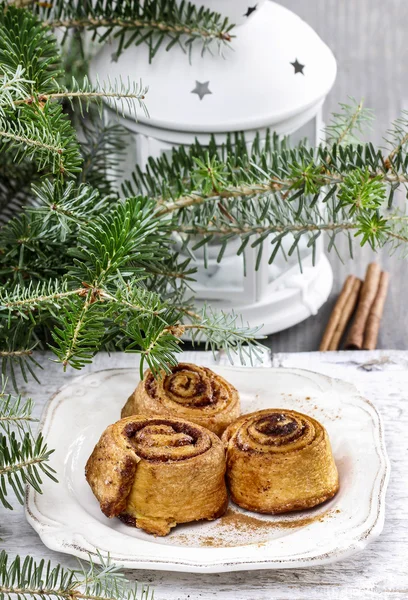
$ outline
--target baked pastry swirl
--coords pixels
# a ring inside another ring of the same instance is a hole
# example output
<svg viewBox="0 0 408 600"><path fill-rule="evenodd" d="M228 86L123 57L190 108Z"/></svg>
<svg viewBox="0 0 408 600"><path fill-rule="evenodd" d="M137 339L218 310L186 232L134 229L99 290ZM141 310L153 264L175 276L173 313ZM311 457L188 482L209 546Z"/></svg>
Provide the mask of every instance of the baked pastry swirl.
<svg viewBox="0 0 408 600"><path fill-rule="evenodd" d="M213 433L199 426L177 418L148 418L141 416L134 416L120 420L105 430L87 462L85 472L87 481L100 504L102 512L108 517L118 517L126 524L140 528L155 535L164 536L177 524L204 519L212 520L222 515L226 510L228 499L225 482L225 452L221 440Z"/></svg>
<svg viewBox="0 0 408 600"><path fill-rule="evenodd" d="M148 416L175 416L199 424L219 435L240 415L240 405L238 391L223 378L207 368L187 363L180 363L172 369L171 374L162 373L162 377L155 380L150 370L146 371L143 379L128 400L121 413L122 418L137 414L142 414Z"/></svg>
<svg viewBox="0 0 408 600"><path fill-rule="evenodd" d="M241 507L255 512L274 514L309 508L319 504L333 497L339 489L339 479L326 430L318 421L301 413L284 409L267 409L242 416L225 430L222 438L226 446L227 458L227 480L232 500Z"/></svg>

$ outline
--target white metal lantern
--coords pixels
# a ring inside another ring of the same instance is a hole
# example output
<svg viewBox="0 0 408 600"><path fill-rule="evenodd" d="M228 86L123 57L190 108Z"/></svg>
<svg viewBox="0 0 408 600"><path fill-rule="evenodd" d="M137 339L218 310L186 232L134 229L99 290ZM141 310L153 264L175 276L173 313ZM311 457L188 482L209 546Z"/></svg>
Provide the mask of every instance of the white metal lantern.
<svg viewBox="0 0 408 600"><path fill-rule="evenodd" d="M313 145L323 138L322 105L335 80L336 64L333 54L314 31L295 14L274 2L262 1L251 3L241 0L197 0L196 4L217 10L237 24L231 50L225 50L224 55L206 52L202 57L199 44L192 50L191 62L181 48L173 47L171 51L160 50L150 65L147 46L130 47L115 60L115 42L104 45L91 63L91 75L102 79L143 80L149 87L147 102L150 117L139 115L138 123L131 117L124 119L108 109L109 119L117 119L132 132L123 169L123 179L128 179L136 163L143 168L149 156L158 157L178 145L189 145L197 139L203 144L207 144L212 134L220 144L225 141L227 133L243 131L249 143L259 131L261 135L269 128L281 135L290 135L296 139L308 137ZM198 270L195 291L197 303L210 302L213 308L228 311L234 310L253 326L264 325L262 333L268 334L285 329L316 313L331 291L333 276L319 237L314 267L310 248L300 246L302 273L296 256L287 261L277 258L272 265L268 265L268 253L264 251L259 270L255 271L256 249L245 249L246 276L243 269L243 257L235 255L239 240L230 242L221 263L216 262L218 248L209 246L206 269L202 253L195 253Z"/></svg>

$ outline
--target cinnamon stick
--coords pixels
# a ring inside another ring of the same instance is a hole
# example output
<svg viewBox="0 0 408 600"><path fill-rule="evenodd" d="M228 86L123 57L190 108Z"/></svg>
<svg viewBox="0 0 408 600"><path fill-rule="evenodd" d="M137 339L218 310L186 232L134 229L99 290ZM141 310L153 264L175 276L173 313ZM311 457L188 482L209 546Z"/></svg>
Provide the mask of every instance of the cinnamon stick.
<svg viewBox="0 0 408 600"><path fill-rule="evenodd" d="M389 274L386 272L382 272L381 275L378 290L369 314L364 335L363 345L363 349L368 350L372 350L376 349L381 319L383 314L384 307L387 295L389 280Z"/></svg>
<svg viewBox="0 0 408 600"><path fill-rule="evenodd" d="M365 279L362 286L358 304L353 323L348 333L344 347L346 349L361 349L363 345L364 333L366 328L368 317L377 294L380 282L381 270L377 263L370 263L367 269Z"/></svg>
<svg viewBox="0 0 408 600"><path fill-rule="evenodd" d="M363 282L359 279L355 277L352 288L351 292L348 297L345 305L342 311L340 319L333 336L328 349L334 351L339 349L340 342L343 335L345 331L350 319L357 305L360 292Z"/></svg>
<svg viewBox="0 0 408 600"><path fill-rule="evenodd" d="M331 343L337 329L342 318L343 312L348 301L352 293L356 278L354 275L349 275L345 281L344 285L336 302L325 330L319 349L321 351L326 351L331 349Z"/></svg>

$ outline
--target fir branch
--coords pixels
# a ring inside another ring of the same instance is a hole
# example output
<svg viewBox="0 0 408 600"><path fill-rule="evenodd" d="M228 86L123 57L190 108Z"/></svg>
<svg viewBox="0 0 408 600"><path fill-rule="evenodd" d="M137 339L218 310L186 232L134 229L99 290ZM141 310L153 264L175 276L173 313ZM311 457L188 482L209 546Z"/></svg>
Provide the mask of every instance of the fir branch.
<svg viewBox="0 0 408 600"><path fill-rule="evenodd" d="M2 332L2 339L0 338L4 345L9 348L0 351L0 358L1 372L4 377L9 376L16 392L18 389L16 373L16 368L18 368L25 382L28 382L28 373L39 383L37 376L34 369L43 367L36 361L33 355L34 346L33 342L28 348L27 337L30 337L30 333L24 332L22 343L26 341L26 345L20 344L19 335L22 326L17 326L14 330L10 328Z"/></svg>
<svg viewBox="0 0 408 600"><path fill-rule="evenodd" d="M207 236L242 235L247 235L252 236L258 234L284 234L308 232L327 231L339 231L356 230L358 227L358 222L341 221L337 222L314 223L296 224L292 223L285 225L266 224L262 226L256 225L230 225L226 224L220 225L182 225L177 228L179 232L191 235Z"/></svg>
<svg viewBox="0 0 408 600"><path fill-rule="evenodd" d="M85 76L82 85L73 77L70 90L60 85L61 71L58 59L59 55L54 38L44 29L38 19L24 11L11 7L0 22L0 138L1 148L14 151L14 161L31 160L35 159L39 170L49 168L54 175L65 176L79 172L81 160L74 130L58 104L53 105L64 100L78 103L82 115L84 108L89 111L90 103L95 103L102 112L102 100L109 100L124 114L125 107L136 116L136 106L148 114L144 101L147 89L140 84L120 81L91 84ZM40 51L32 47L32 40L25 38L25 28L32 33L33 39L40 44ZM14 51L10 53L10 44Z"/></svg>
<svg viewBox="0 0 408 600"><path fill-rule="evenodd" d="M75 570L67 569L58 564L54 566L51 562L42 560L38 564L32 557L28 556L23 560L18 556L10 561L4 549L0 554L0 595L8 600L22 597L43 600L72 600L76 598L83 600L153 600L153 594L150 594L148 586L133 584L126 580L118 568L99 554L98 558L100 566L95 564L89 555L89 567L79 563L79 568Z"/></svg>
<svg viewBox="0 0 408 600"><path fill-rule="evenodd" d="M332 241L328 249L335 249L334 242L337 235L341 233L354 232L355 236L360 238L360 244L363 245L368 242L373 249L381 248L392 231L391 226L403 225L408 222L408 216L396 215L381 216L375 211L362 211L352 219L337 220L336 215L339 211L338 207L334 210L330 208L323 212L316 209L312 213L299 215L291 205L286 212L278 202L267 215L268 206L264 203L258 212L246 216L246 224L239 223L233 225L227 221L215 223L193 223L189 225L177 225L178 232L193 236L201 236L202 240L192 247L193 251L204 243L208 243L216 237L220 244L220 253L223 249L221 241L237 235L241 237L241 245L237 253L242 253L249 240L253 238L251 245L261 253L263 244L267 241L271 244L270 257L270 264L274 259L281 246L283 238L290 236L293 242L288 251L288 256L292 255L303 235L308 237L308 247L313 249L321 232L330 232ZM258 218L262 211L267 214L264 222L259 222ZM296 215L298 222L293 222ZM395 233L391 236L397 240ZM269 208L273 207L270 202Z"/></svg>
<svg viewBox="0 0 408 600"><path fill-rule="evenodd" d="M147 315L159 315L164 308L158 295L139 286L139 279L132 282L126 281L119 276L112 293L102 288L91 288L87 285L72 289L68 289L68 284L67 280L34 284L30 283L26 288L18 285L10 293L0 290L0 311L6 311L10 314L16 314L23 318L27 318L30 313L36 310L53 307L58 311L66 300L76 297L86 297L91 293L93 303L98 300L103 302L112 301L116 307L121 306L135 312L141 312ZM13 353L19 355L28 353L22 351ZM6 355L11 353L2 353Z"/></svg>
<svg viewBox="0 0 408 600"><path fill-rule="evenodd" d="M246 360L249 360L252 365L254 357L260 359L265 348L254 338L261 338L260 331L260 327L252 328L248 325L243 325L241 317L233 312L229 314L221 312L216 313L210 307L206 306L197 314L189 312L186 314L192 322L188 324L183 325L184 332L189 332L193 343L205 342L206 349L211 349L214 353L217 348L222 348L226 353L232 365L233 363L233 355L238 355L242 364L246 365Z"/></svg>
<svg viewBox="0 0 408 600"><path fill-rule="evenodd" d="M214 193L214 189L206 195L198 192L193 192L187 195L179 197L178 199L171 202L164 202L162 198L158 198L159 208L157 214L161 216L183 209L219 199L226 198L238 198L259 196L278 189L282 189L285 183L289 188L293 185L293 181L287 182L280 180L273 179L264 183L257 183L249 185L230 186L226 187L221 191Z"/></svg>
<svg viewBox="0 0 408 600"><path fill-rule="evenodd" d="M161 371L170 372L172 366L177 364L176 354L181 352L179 336L182 334L183 330L177 323L178 312L173 309L169 309L165 318L133 318L122 329L129 337L131 341L126 348L126 352L133 352L139 354L141 358L139 367L142 378L146 362L154 376L158 376Z"/></svg>
<svg viewBox="0 0 408 600"><path fill-rule="evenodd" d="M239 317L234 314L215 313L208 307L203 308L201 312L195 313L191 311L180 310L174 305L162 318L134 319L122 329L132 340L126 348L126 352L136 352L141 356L140 371L142 376L145 362L156 377L161 371L170 372L171 367L177 364L176 354L181 351L179 338L187 332L193 343L205 342L207 348L224 350L233 363L232 354L238 354L241 360L245 365L245 356L252 361L254 356L259 358L263 348L255 339L259 334L259 328L251 328L238 323ZM183 323L180 318L182 314L189 318L190 323Z"/></svg>
<svg viewBox="0 0 408 600"><path fill-rule="evenodd" d="M93 298L92 290L88 289L83 303L79 297L73 298L69 298L65 304L60 308L59 323L52 331L52 335L55 345L52 349L63 366L65 371L69 364L74 368L79 369L91 362L94 355L100 347L101 341L104 334L103 315L98 303L94 303Z"/></svg>
<svg viewBox="0 0 408 600"><path fill-rule="evenodd" d="M36 283L31 282L26 286L22 286L18 284L9 292L6 289L0 290L0 311L17 314L23 319L29 318L31 312L47 306L48 308L52 306L59 310L61 302L67 298L74 296L83 295L86 290L83 286L75 289L68 289L67 281L51 280L49 281Z"/></svg>
<svg viewBox="0 0 408 600"><path fill-rule="evenodd" d="M12 150L14 154L14 159L17 163L25 159L36 160L38 170L49 169L54 175L71 175L80 171L81 159L75 133L66 115L63 114L61 106L56 104L46 103L41 111L32 105L25 105L20 108L19 118L11 117L0 117L0 150Z"/></svg>
<svg viewBox="0 0 408 600"><path fill-rule="evenodd" d="M84 121L81 124L84 140L81 144L81 151L83 158L82 170L79 179L80 183L86 183L98 190L101 195L107 196L113 193L115 180L122 172L120 166L126 151L126 138L128 134L124 127L117 124L106 124L103 119L99 119L89 124Z"/></svg>
<svg viewBox="0 0 408 600"><path fill-rule="evenodd" d="M87 224L90 220L108 208L110 204L109 198L101 198L98 191L86 185L77 186L72 181L62 185L58 181L54 183L46 180L41 186L33 185L32 189L36 200L26 209L28 214L37 220L42 219L41 228L46 230L62 242L80 226Z"/></svg>
<svg viewBox="0 0 408 600"><path fill-rule="evenodd" d="M361 146L356 149L352 146L347 146L343 155L335 164L331 164L334 155L328 147L318 147L318 158L311 157L309 152L302 148L296 157L296 151L278 154L270 160L274 162L277 158L282 164L277 171L270 167L262 168L255 159L244 169L243 165L229 165L228 178L233 181L224 180L224 187L217 189L209 186L208 191L188 191L189 182L182 183L181 179L176 180L173 185L182 193L174 200L167 200L162 196L157 196L158 210L158 215L164 215L208 202L225 199L232 199L259 198L269 193L288 192L286 197L289 201L299 197L298 190L305 194L316 194L328 185L337 186L345 183L348 173L359 172L365 163L369 165L366 169L370 179L396 186L408 182L408 175L406 171L396 174L389 174L380 161L382 157L378 153L375 158L376 168L371 171L370 148ZM342 168L349 154L354 163L348 163L347 168ZM133 189L132 183L127 182L126 189ZM168 192L168 196L175 195L175 189ZM240 176L244 182L238 183ZM261 155L260 160L264 161L265 157ZM162 175L166 176L164 169ZM331 165L331 170L326 169ZM337 152L336 146L333 152ZM191 177L194 178L194 170ZM340 161L342 165L338 166Z"/></svg>
<svg viewBox="0 0 408 600"><path fill-rule="evenodd" d="M401 117L394 122L392 127L388 134L388 142L391 146L391 150L384 162L387 169L395 170L395 167L400 167L401 159L401 154L408 143L408 111L402 111Z"/></svg>
<svg viewBox="0 0 408 600"><path fill-rule="evenodd" d="M1 350L0 353L0 357L5 358L9 358L16 357L16 358L25 356L29 356L33 353L31 349L25 349L23 350L15 350L9 351Z"/></svg>
<svg viewBox="0 0 408 600"><path fill-rule="evenodd" d="M58 277L65 269L65 262L62 258L63 254L55 249L55 238L41 220L36 218L34 214L23 212L18 216L12 219L3 226L1 232L0 261L2 277L24 287L30 279L34 282L41 279ZM43 239L47 234L50 239Z"/></svg>
<svg viewBox="0 0 408 600"><path fill-rule="evenodd" d="M3 386L0 395L0 429L4 433L0 433L0 502L5 508L12 509L8 496L9 487L13 491L18 501L23 504L26 484L31 486L40 494L43 474L55 481L54 471L48 463L53 450L48 450L41 434L34 438L30 427L37 419L32 417L33 404L31 399L23 400L20 396L14 397L6 392L6 384L3 379Z"/></svg>
<svg viewBox="0 0 408 600"><path fill-rule="evenodd" d="M116 58L128 47L133 44L148 43L150 60L152 60L162 44L166 42L166 51L177 44L190 53L194 42L200 42L204 52L214 41L220 46L230 42L232 38L231 31L233 27L219 14L204 8L199 9L194 5L183 0L179 3L174 0L148 0L142 3L135 0L110 0L106 1L98 0L92 4L74 3L67 3L62 0L52 0L51 6L39 7L39 13L46 24L53 28L80 28L93 31L101 42L105 40L113 34L118 40Z"/></svg>
<svg viewBox="0 0 408 600"><path fill-rule="evenodd" d="M192 273L187 254L212 241L219 245L219 261L229 240L235 237L240 240L238 255L249 245L257 249L258 265L264 245L270 249L269 262L281 251L285 257L315 250L319 235L326 230L330 236L329 249L336 248L336 236L342 233L376 249L388 245L392 252L408 239L406 215L389 212L393 190L408 179L408 159L402 145L392 157L389 165L385 154L371 145L336 144L312 149L304 145L291 149L275 136L268 135L264 146L258 137L249 150L242 135L229 137L224 147L217 148L214 139L206 149L198 144L174 151L171 160L166 156L150 161L145 173L137 171L129 187L135 195L122 203L111 202L114 198L99 195L88 186L48 182L34 189L35 198L24 214L3 229L0 268L2 280L12 283L16 293L4 298L0 334L5 340L28 323L33 327L29 333L51 346L61 362L81 368L102 347L123 348L135 352L157 373L173 364L180 349L180 336L189 333L195 341L203 339L212 348L225 346L226 352L257 353L253 340L257 333L240 325L235 316L212 315L209 310L199 315L183 297ZM56 277L55 287L48 289L36 285L42 280L48 281ZM171 234L172 230L178 234L177 251L186 254L177 256ZM12 349L28 348L20 342L12 342Z"/></svg>
<svg viewBox="0 0 408 600"><path fill-rule="evenodd" d="M357 102L351 97L352 104L339 103L341 111L333 113L331 123L327 126L325 131L328 144L333 145L356 144L360 142L359 137L371 124L373 120L373 111L363 106L363 101Z"/></svg>
<svg viewBox="0 0 408 600"><path fill-rule="evenodd" d="M161 265L150 264L146 264L146 269L149 273L150 277L155 280L155 284L157 285L158 278L165 278L166 285L171 285L171 284L180 286L182 283L186 283L190 281L194 281L194 275L196 272L196 267L190 264L190 257L182 257L174 249L174 254L166 260L163 260Z"/></svg>
<svg viewBox="0 0 408 600"><path fill-rule="evenodd" d="M16 397L6 393L5 388L5 382L3 382L3 388L0 394L0 428L7 434L11 433L11 428L14 427L21 431L26 431L27 425L28 425L39 420L32 417L33 403L31 397L24 401L20 395Z"/></svg>
<svg viewBox="0 0 408 600"><path fill-rule="evenodd" d="M61 106L38 100L38 95L45 95L58 91L61 68L56 40L35 16L26 11L11 6L1 12L0 17L0 76L3 82L3 99L7 100L0 112L0 150L12 154L14 162L20 162L24 160L36 160L38 171L49 169L52 174L60 176L69 175L78 172L81 160L75 133L66 115L63 115ZM19 81L18 85L10 86L10 80Z"/></svg>
<svg viewBox="0 0 408 600"><path fill-rule="evenodd" d="M258 248L257 265L260 259L264 242L270 241L270 262L282 248L283 237L294 240L286 249L289 255L296 251L301 238L307 234L309 247L314 251L317 239L322 231L332 232L329 247L336 249L335 240L338 233L354 231L362 244L368 243L374 247L381 247L391 231L384 210L390 207L395 189L408 181L408 162L401 147L394 156L392 170L381 150L375 150L371 144L321 146L312 150L303 145L291 150L274 136L267 137L264 148L257 138L249 151L241 136L235 136L219 149L213 140L207 149L196 142L191 149L174 149L171 162L165 157L150 161L145 172L135 171L132 182L127 182L126 190L144 190L156 197L158 215L172 215L173 229L181 235L185 247L193 251L215 239L221 248L217 260L221 260L227 242L233 236L242 237L238 253L242 253L248 243ZM358 122L358 117L353 113L347 131ZM340 136L342 142L346 133L343 120ZM198 236L193 245L189 240ZM388 206L384 205L388 194ZM380 209L380 218L375 214Z"/></svg>
<svg viewBox="0 0 408 600"><path fill-rule="evenodd" d="M356 171L348 173L339 187L337 196L339 201L338 208L348 207L348 214L351 216L363 210L371 211L375 211L380 208L384 201L386 196L386 189L381 176L373 177L368 170L364 171L357 169Z"/></svg>
<svg viewBox="0 0 408 600"><path fill-rule="evenodd" d="M40 20L28 11L11 6L6 6L2 3L0 14L0 74L11 73L17 73L19 69L23 69L24 75L30 83L27 87L28 95L34 95L39 91L44 94L58 91L58 83L62 76L60 55L56 39L50 30L44 27Z"/></svg>
<svg viewBox="0 0 408 600"><path fill-rule="evenodd" d="M0 222L6 222L21 211L21 208L29 203L32 197L31 190L31 184L36 181L41 177L41 173L37 172L35 164L28 160L22 160L16 169L13 153L5 152L0 153Z"/></svg>
<svg viewBox="0 0 408 600"><path fill-rule="evenodd" d="M12 124L6 125L4 121L0 121L0 137L17 145L31 146L36 149L48 151L50 153L61 156L63 152L63 148L60 146L52 144L54 140L49 137L44 139L33 139L37 134L38 138L41 132L39 130L35 131L32 130L28 132L34 134L30 137L24 130L18 130L18 125ZM62 168L62 162L58 163L59 168Z"/></svg>
<svg viewBox="0 0 408 600"><path fill-rule="evenodd" d="M257 164L262 167L279 162L280 157L291 152L287 145L287 139L281 139L267 130L265 141L258 134L249 150L243 134L228 135L225 144L218 146L214 137L211 138L208 146L204 146L197 141L187 148L183 146L172 150L171 159L165 154L156 160L150 157L145 172L137 167L128 181L123 186L124 195L147 194L155 198L160 203L190 195L201 197L213 197L223 192L228 187L233 194L235 192L229 188L254 184L253 165ZM207 175L198 162L211 164L211 170ZM211 179L219 178L219 183L217 191L212 190ZM262 193L262 189L247 190L251 194ZM314 152L305 150L301 158L305 158ZM257 176L256 183L266 183ZM264 191L270 191L269 181L267 187ZM248 177L244 176L249 169ZM236 196L240 196L238 188Z"/></svg>
<svg viewBox="0 0 408 600"><path fill-rule="evenodd" d="M99 107L100 115L102 117L103 101L110 101L119 112L125 117L125 107L127 107L129 113L137 118L137 106L148 116L147 108L144 101L148 90L142 83L130 82L130 80L126 83L121 79L102 83L97 79L93 86L85 75L82 85L73 77L70 88L64 88L52 93L46 94L42 94L38 97L40 102L46 102L50 100L62 100L66 99L70 101L73 108L75 99L79 104L80 110L82 117L84 108L88 111L91 102L96 103ZM13 105L17 106L24 102L33 102L33 97L15 101Z"/></svg>
<svg viewBox="0 0 408 600"><path fill-rule="evenodd" d="M7 66L3 66L2 73L0 71L0 116L4 117L6 113L5 108L14 109L16 102L25 100L27 93L27 85L33 82L23 77L24 73L24 68L20 65L18 65L15 71L11 70Z"/></svg>
<svg viewBox="0 0 408 600"><path fill-rule="evenodd" d="M41 434L34 440L28 431L20 441L13 432L9 435L0 434L0 502L5 508L12 509L11 505L7 499L7 486L11 487L18 501L22 504L24 500L25 488L27 484L31 486L39 493L41 493L41 473L56 481L54 474L55 472L48 464L51 455L53 451L48 449L43 439Z"/></svg>
<svg viewBox="0 0 408 600"><path fill-rule="evenodd" d="M114 291L111 293L105 290L98 290L98 296L103 301L111 301L115 311L120 311L121 308L125 309L123 315L115 316L118 321L123 320L128 315L133 313L142 315L146 317L158 317L166 311L167 307L166 303L162 301L159 295L142 287L140 279L125 280L119 276L114 285Z"/></svg>
<svg viewBox="0 0 408 600"><path fill-rule="evenodd" d="M251 198L255 200L271 193L287 192L286 197L289 201L324 191L325 186L331 186L331 191L335 192L335 186L342 184L348 173L360 170L369 172L371 178L383 181L394 189L399 185L407 182L407 164L400 152L394 156L395 168L391 171L387 159L380 150L375 150L371 144L359 145L348 144L344 146L335 144L331 147L322 145L315 149L302 145L292 149L288 148L286 140L282 141L268 133L263 147L258 136L248 150L242 135L230 136L222 147L217 147L214 138L206 148L197 142L187 150L183 148L173 150L171 161L166 156L149 160L145 173L136 168L131 181L127 181L124 187L124 193L147 193L155 198L160 207L160 214L167 214L208 202L212 204L217 200Z"/></svg>
<svg viewBox="0 0 408 600"><path fill-rule="evenodd" d="M123 266L125 273L134 275L144 273L140 263L153 262L158 266L161 259L169 256L168 242L163 236L169 232L167 221L158 219L154 212L154 205L150 199L144 197L128 198L123 204L117 204L110 213L100 215L93 222L82 228L79 234L78 247L69 252L75 259L73 268L69 271L74 280L85 281L92 287L100 287L112 277L115 279Z"/></svg>

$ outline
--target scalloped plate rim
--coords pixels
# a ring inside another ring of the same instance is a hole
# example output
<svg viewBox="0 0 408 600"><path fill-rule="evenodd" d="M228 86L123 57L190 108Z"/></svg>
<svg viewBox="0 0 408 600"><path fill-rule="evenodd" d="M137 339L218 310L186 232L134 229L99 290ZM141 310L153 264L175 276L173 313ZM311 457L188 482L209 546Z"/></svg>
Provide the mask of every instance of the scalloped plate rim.
<svg viewBox="0 0 408 600"><path fill-rule="evenodd" d="M354 403L368 407L371 414L375 416L376 421L374 429L377 451L379 458L379 467L372 481L371 499L375 499L365 522L371 522L362 534L354 537L352 528L349 533L350 537L348 542L328 552L307 556L294 553L292 557L245 559L246 558L219 559L211 561L202 558L189 560L172 558L171 560L159 559L147 560L142 557L130 557L110 555L110 559L117 564L129 569L172 570L181 572L212 573L247 570L291 568L304 568L343 560L363 549L382 532L385 518L385 495L390 475L390 464L385 445L384 430L381 417L374 404L360 394L354 384L343 380L305 369L277 367L250 367L207 365L213 370L228 378L228 373L235 373L239 371L248 375L251 372L260 372L264 374L278 372L290 373L307 376L313 375L331 385L340 385L344 388L349 388ZM50 519L42 513L38 505L45 496L37 493L32 487L26 487L25 512L27 520L48 548L84 559L91 557L96 563L100 562L98 551L92 542L85 538L82 533L77 532L65 522ZM109 372L135 372L135 382L139 377L138 369L124 368L108 368L77 376L57 390L46 404L39 423L39 431L43 431L54 409L58 409L58 397L66 391L85 379L102 375ZM205 551L223 550L219 548L205 548ZM204 548L190 548L191 553L195 550L202 551ZM176 554L177 546L168 546ZM102 556L107 559L107 551L102 551ZM142 552L144 540L140 540ZM375 495L375 487L379 488Z"/></svg>

